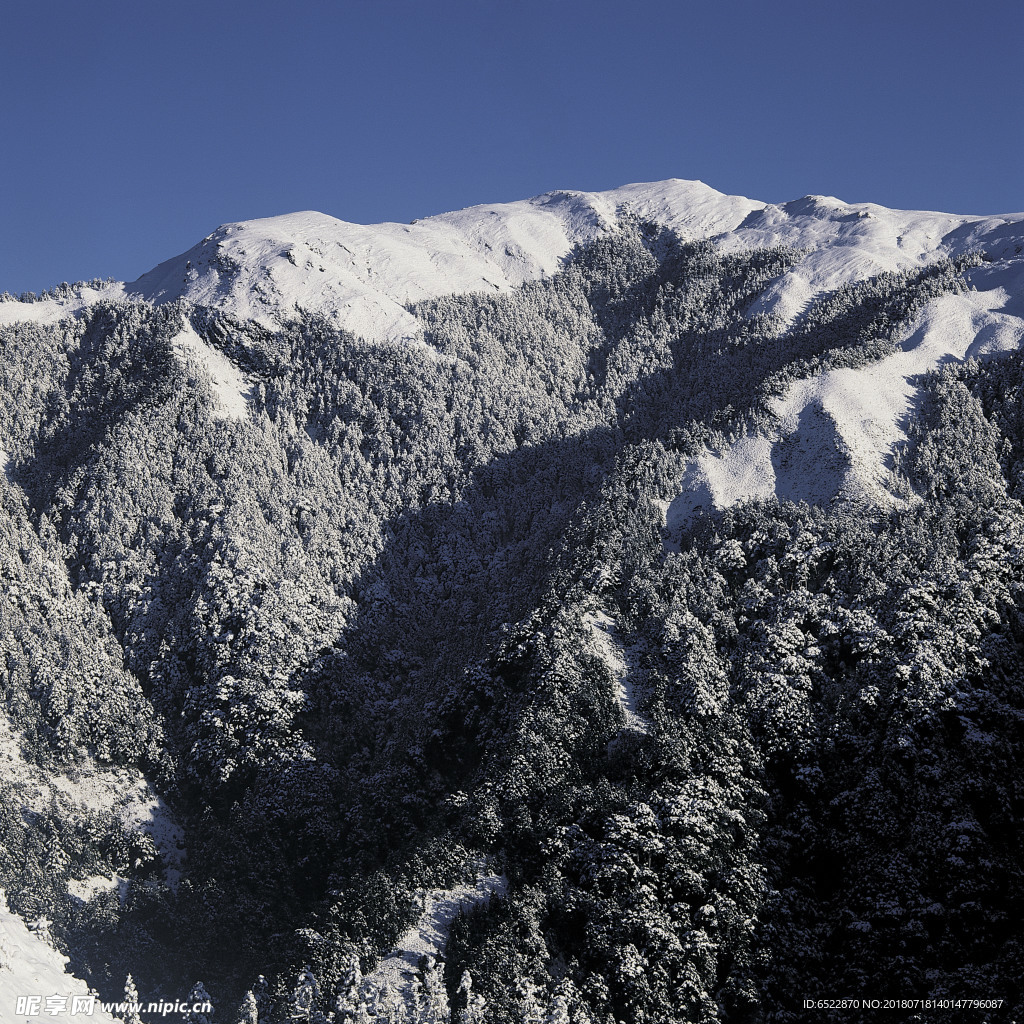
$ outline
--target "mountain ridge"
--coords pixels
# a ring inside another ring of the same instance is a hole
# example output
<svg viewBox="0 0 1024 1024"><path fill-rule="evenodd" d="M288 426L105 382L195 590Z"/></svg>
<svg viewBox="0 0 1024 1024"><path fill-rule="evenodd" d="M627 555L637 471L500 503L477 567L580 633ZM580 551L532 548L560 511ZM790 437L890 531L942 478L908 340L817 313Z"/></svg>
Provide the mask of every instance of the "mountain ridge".
<svg viewBox="0 0 1024 1024"><path fill-rule="evenodd" d="M273 329L300 313L313 312L371 342L422 343L424 327L411 310L411 304L451 294L501 293L556 272L570 253L612 229L624 212L671 230L687 241L707 239L726 254L782 245L799 250L800 258L756 299L748 314L773 316L781 326L792 324L819 295L881 274L923 267L934 260L984 250L989 262L970 273L974 295L955 296L924 312L907 333L906 352L875 365L814 376L773 402L778 428L695 459L684 490L665 514L669 528L686 521L696 506L728 507L740 501L777 495L814 501L843 494L886 503L893 499L885 484L894 446L903 439L902 423L913 405L917 378L942 363L1020 347L1024 327L1024 214L980 216L900 210L813 194L778 205L721 193L704 183L676 178L595 192L556 190L520 201L477 205L401 224L357 225L313 210L223 225L184 253L158 265L131 283L79 289L77 296L21 306L34 319L52 320L104 298L132 298L160 304L182 300ZM206 346L186 327L187 347L218 381L238 378L225 357ZM782 469L772 451L800 451L809 446L828 455L809 476ZM235 384L228 399L237 416L245 408L240 383ZM10 303L0 303L0 324L19 314ZM842 469L832 456L838 444L850 463Z"/></svg>
<svg viewBox="0 0 1024 1024"><path fill-rule="evenodd" d="M808 250L802 261L774 286L760 310L792 319L816 293L887 270L899 270L982 248L1000 257L1024 250L1024 213L982 216L891 209L871 203L846 203L834 197L810 195L780 204L727 195L701 182L675 178L594 192L555 190L523 200L477 205L404 223L361 225L312 210L224 224L188 250L162 262L132 282L80 290L82 295L35 304L35 309L17 309L0 302L0 324L15 319L52 319L104 298L128 297L159 303L182 299L273 328L302 310L324 315L336 325L373 341L415 341L423 329L406 308L410 303L443 295L506 290L555 272L575 246L589 242L610 228L625 210L675 232L688 241L709 239L727 252L780 244Z"/></svg>
<svg viewBox="0 0 1024 1024"><path fill-rule="evenodd" d="M483 204L402 224L358 225L311 211L223 225L196 246L149 271L127 287L128 294L156 302L183 298L271 326L300 309L325 315L336 324L371 340L416 340L422 329L406 308L409 303L446 294L505 290L556 271L574 247L599 237L625 210L675 232L688 241L709 239L728 251L783 244L810 251L778 286L774 310L787 319L818 292L886 270L897 270L994 244L1004 249L1024 241L1024 214L977 217L919 211L900 211L866 203L848 204L832 197L808 196L780 205L726 195L698 181L672 180L631 184L600 192L558 190L510 203Z"/></svg>

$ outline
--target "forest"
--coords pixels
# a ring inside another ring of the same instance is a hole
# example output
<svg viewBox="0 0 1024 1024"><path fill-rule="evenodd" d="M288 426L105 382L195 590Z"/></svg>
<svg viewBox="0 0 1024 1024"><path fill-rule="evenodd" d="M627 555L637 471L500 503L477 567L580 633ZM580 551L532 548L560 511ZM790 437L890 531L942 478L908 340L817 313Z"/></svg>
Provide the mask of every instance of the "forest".
<svg viewBox="0 0 1024 1024"><path fill-rule="evenodd" d="M934 1007L898 1019L995 1022L1024 1014L1024 859L1024 358L1017 354L944 366L926 377L893 465L892 503L759 501L695 514L668 544L663 511L695 453L717 451L772 422L771 400L798 378L885 358L929 300L967 289L963 274L980 256L872 278L818 297L791 323L751 312L759 295L802 256L786 247L728 254L625 215L615 230L572 253L558 273L503 294L448 296L409 307L425 328L422 344L369 342L305 314L276 331L186 303L101 302L57 323L0 326L0 651L7 729L24 763L72 781L98 768L142 772L181 826L187 857L175 879L154 840L111 809L78 805L57 791L34 803L16 777L0 778L0 882L12 911L46 918L73 971L108 1000L135 986L148 1000L205 990L215 1007L188 1024L443 1024L649 1024L863 1019L845 1010L804 1009L804 999L931 999ZM456 916L444 949L398 989L375 970L422 911L422 892L474 884L484 872L502 878L501 889ZM208 373L174 343L185 326L237 366L249 384L245 417L224 417ZM594 633L600 617L629 666L633 719ZM124 883L83 899L68 889L99 872ZM1001 1000L997 1011L953 1006L972 997Z"/></svg>

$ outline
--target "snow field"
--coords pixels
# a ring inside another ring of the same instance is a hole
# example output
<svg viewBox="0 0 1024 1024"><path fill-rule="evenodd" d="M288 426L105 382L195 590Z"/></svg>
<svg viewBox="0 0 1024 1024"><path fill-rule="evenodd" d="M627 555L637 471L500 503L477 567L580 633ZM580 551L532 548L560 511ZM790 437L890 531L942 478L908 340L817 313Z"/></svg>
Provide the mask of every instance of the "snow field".
<svg viewBox="0 0 1024 1024"><path fill-rule="evenodd" d="M375 986L390 985L393 990L406 996L422 956L437 958L443 954L451 924L459 913L486 901L494 895L502 895L507 889L507 878L491 873L479 875L475 883L467 883L448 889L425 890L421 895L423 910L417 923L403 934L394 949L380 961L373 973L366 976L365 980Z"/></svg>
<svg viewBox="0 0 1024 1024"><path fill-rule="evenodd" d="M611 671L614 680L615 696L623 710L626 720L625 730L640 733L648 733L650 724L638 713L638 699L633 685L638 669L637 651L623 646L615 621L604 609L585 613L584 621L592 633L594 651Z"/></svg>
<svg viewBox="0 0 1024 1024"><path fill-rule="evenodd" d="M243 419L248 415L249 381L225 355L198 335L187 320L182 329L171 342L176 352L181 358L194 360L208 374L217 404L216 418L235 420Z"/></svg>
<svg viewBox="0 0 1024 1024"><path fill-rule="evenodd" d="M86 983L66 972L67 958L45 940L42 935L33 932L19 916L7 910L5 895L0 890L0 1020L14 1024L36 1024L40 1020L61 1021L87 1020L95 1024L116 1024L116 1018L102 1009L97 999L94 1003L91 1016L83 1009L73 1016L63 1013L52 1015L46 1012L46 998L52 996L67 997L66 1011L70 1011L73 997L87 997L91 994ZM37 996L43 1000L40 1011L31 1016L17 1013L18 997Z"/></svg>
<svg viewBox="0 0 1024 1024"><path fill-rule="evenodd" d="M684 472L682 492L665 508L666 524L670 537L678 532L698 507L723 509L745 500L785 499L826 505L832 498L864 498L884 505L895 500L888 489L894 445L906 439L905 423L915 405L921 376L945 363L1015 350L1024 345L1024 260L1013 259L997 267L979 267L967 276L974 289L964 294L942 296L930 301L914 322L897 352L867 367L835 369L791 384L786 393L771 404L777 423L771 432L739 439L721 454L706 452L693 460Z"/></svg>

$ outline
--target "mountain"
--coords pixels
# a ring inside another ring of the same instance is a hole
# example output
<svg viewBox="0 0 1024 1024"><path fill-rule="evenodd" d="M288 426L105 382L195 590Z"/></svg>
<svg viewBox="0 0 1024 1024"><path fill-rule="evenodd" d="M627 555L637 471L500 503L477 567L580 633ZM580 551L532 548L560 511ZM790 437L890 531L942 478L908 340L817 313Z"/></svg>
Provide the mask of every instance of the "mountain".
<svg viewBox="0 0 1024 1024"><path fill-rule="evenodd" d="M137 987L144 1002L213 1002L187 1019L215 1024L368 1021L799 1021L813 1000L840 994L918 1000L939 1020L1021 1011L1024 785L1024 216L966 217L807 197L777 207L676 180L591 193L565 191L398 224L359 226L311 212L229 225L131 283L93 281L0 302L0 676L6 707L0 719L0 882L8 901L6 999L35 971L52 987L62 965L108 1002ZM18 919L50 923L32 936Z"/></svg>
<svg viewBox="0 0 1024 1024"><path fill-rule="evenodd" d="M672 180L593 193L558 191L517 202L480 206L402 224L356 225L313 212L224 225L191 249L148 272L127 288L129 293L155 303L181 298L269 325L288 319L298 308L327 316L338 325L368 339L412 340L423 330L406 309L408 304L443 295L506 290L555 272L573 247L590 242L613 225L622 209L669 229L688 240L708 239L727 251L784 244L810 251L765 300L784 317L795 315L815 293L886 271L921 266L941 255L954 256L973 249L986 249L1002 259L1024 241L1023 215L981 218L889 210L872 204L846 204L833 198L811 196L779 206L721 194L700 182Z"/></svg>
<svg viewBox="0 0 1024 1024"><path fill-rule="evenodd" d="M977 217L899 210L812 195L779 206L722 194L701 183L675 179L592 193L559 190L519 202L478 206L413 222L364 226L309 212L224 225L185 253L163 263L127 286L112 284L85 294L86 298L29 311L54 317L63 309L122 294L157 304L182 300L272 328L302 312L322 315L336 325L370 341L421 342L424 327L408 309L410 304L450 294L503 292L556 272L570 252L607 232L625 209L688 240L708 239L723 253L785 245L801 251L801 258L765 291L752 310L792 322L819 295L879 274L922 267L937 259L983 250L992 263L971 273L972 295L952 297L930 309L893 357L869 368L827 374L795 387L774 404L779 426L718 456L697 459L685 478L686 488L666 512L670 525L685 519L695 506L726 507L749 498L829 499L840 493L886 500L885 465L913 399L912 379L943 363L1018 348L1024 331L1024 214ZM782 467L773 463L770 452L782 442L792 451ZM827 457L838 445L847 456L838 469ZM241 387L236 374L228 405L237 409ZM10 313L0 303L0 323ZM221 377L232 372L220 361Z"/></svg>

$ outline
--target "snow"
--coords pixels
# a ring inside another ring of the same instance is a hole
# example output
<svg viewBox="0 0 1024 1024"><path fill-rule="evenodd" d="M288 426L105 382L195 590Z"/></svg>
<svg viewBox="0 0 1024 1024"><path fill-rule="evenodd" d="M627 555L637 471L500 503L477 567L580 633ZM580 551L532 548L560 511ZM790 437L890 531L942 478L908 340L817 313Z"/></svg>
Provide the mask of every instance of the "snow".
<svg viewBox="0 0 1024 1024"><path fill-rule="evenodd" d="M437 958L443 954L450 926L459 913L484 902L494 895L502 895L507 889L507 878L490 873L480 875L474 884L468 883L448 889L425 890L421 894L423 910L417 923L403 934L395 948L379 962L374 972L365 979L378 986L388 983L396 992L405 993L411 982L421 957L428 955Z"/></svg>
<svg viewBox="0 0 1024 1024"><path fill-rule="evenodd" d="M88 761L76 769L74 778L58 773L45 771L22 757L19 740L9 720L0 715L0 771L17 792L24 808L37 813L45 812L55 798L65 815L72 816L81 810L111 813L117 816L129 831L143 831L151 836L165 864L165 879L172 888L177 887L186 857L183 833L164 802L153 790L147 779L138 770L122 768L102 768ZM109 887L115 886L115 880L109 880Z"/></svg>
<svg viewBox="0 0 1024 1024"><path fill-rule="evenodd" d="M415 340L422 334L418 321L404 308L409 303L446 294L502 291L555 272L575 245L591 241L614 224L617 213L625 206L695 238L731 231L762 204L739 197L724 196L700 182L670 181L644 185L631 185L605 192L558 191L518 202L484 205L404 224L357 225L312 211L225 225L184 254L158 266L129 286L129 293L158 303L182 297L272 326L302 309L323 314L339 325L370 339Z"/></svg>
<svg viewBox="0 0 1024 1024"><path fill-rule="evenodd" d="M615 622L606 611L600 609L584 614L584 621L592 633L595 651L608 667L614 679L615 696L623 710L626 721L625 730L640 733L648 733L649 725L638 711L638 701L633 682L637 675L639 659L636 650L623 645Z"/></svg>
<svg viewBox="0 0 1024 1024"><path fill-rule="evenodd" d="M66 317L77 313L96 302L104 300L115 300L125 297L125 287L123 283L118 282L103 285L100 289L84 287L75 290L73 295L67 298L55 299L47 298L36 302L0 301L0 327L19 322L33 322L43 324L54 323Z"/></svg>
<svg viewBox="0 0 1024 1024"><path fill-rule="evenodd" d="M1004 257L1024 240L1023 217L972 217L938 213L892 210L872 204L847 204L831 197L809 196L780 206L720 193L698 181L673 180L633 184L602 192L556 191L522 201L477 206L404 224L357 225L312 211L224 225L184 254L164 262L128 287L129 294L160 303L183 297L272 327L301 309L321 313L338 325L370 339L416 340L421 326L405 307L411 302L447 294L502 291L555 272L574 246L598 238L624 209L674 230L688 240L708 238L728 252L784 243L807 251L803 259L773 286L760 308L791 320L817 292L881 272L923 265L938 257L981 247Z"/></svg>
<svg viewBox="0 0 1024 1024"><path fill-rule="evenodd" d="M0 1020L21 1023L41 1020L88 1020L96 1024L115 1024L116 1019L95 1001L91 1017L82 1010L73 1016L61 1014L57 1017L45 1013L45 999L54 995L68 997L67 1010L71 1010L71 998L76 996L86 997L91 993L84 982L66 973L67 958L47 942L45 938L31 931L22 919L7 909L5 896L0 891ZM17 1002L19 996L39 996L43 1001L41 1015L16 1014Z"/></svg>
<svg viewBox="0 0 1024 1024"><path fill-rule="evenodd" d="M967 277L974 290L963 294L942 296L930 301L911 326L897 352L873 364L855 369L835 369L791 384L786 393L770 405L777 424L769 433L741 438L722 453L705 452L691 461L683 473L681 493L666 507L666 525L671 540L698 507L724 509L744 500L785 499L826 505L833 498L864 498L884 505L894 500L888 489L893 448L905 438L906 420L916 404L920 376L943 364L1015 350L1024 345L1024 259L1017 257L974 269Z"/></svg>
<svg viewBox="0 0 1024 1024"><path fill-rule="evenodd" d="M515 202L480 205L403 224L359 225L310 211L223 225L188 251L157 266L131 284L82 290L75 298L34 303L0 302L0 324L21 318L47 322L74 313L100 298L129 297L163 303L181 298L274 328L300 309L323 315L339 326L372 340L415 341L421 337L421 325L406 307L412 302L448 294L503 291L555 272L574 247L599 237L625 209L672 229L688 240L710 239L727 252L783 243L806 251L804 257L770 289L756 309L791 321L818 292L883 271L920 266L938 257L982 247L1001 260L1024 246L1024 215L981 217L889 209L873 204L848 204L832 197L810 196L779 205L723 194L700 182L671 179L595 192L561 190Z"/></svg>
<svg viewBox="0 0 1024 1024"><path fill-rule="evenodd" d="M930 212L893 210L873 204L845 204L831 197L809 196L780 206L768 205L752 214L734 232L712 238L724 252L781 244L808 250L803 259L771 286L751 312L775 313L787 324L819 293L887 271L907 270L933 262L938 258L983 249L999 260L1016 255L1024 241L1024 213L1006 217L969 217Z"/></svg>
<svg viewBox="0 0 1024 1024"><path fill-rule="evenodd" d="M238 420L247 417L250 383L229 358L198 335L187 321L172 341L175 351L186 360L193 359L208 374L217 404L216 418Z"/></svg>
<svg viewBox="0 0 1024 1024"><path fill-rule="evenodd" d="M598 192L556 191L522 201L482 205L405 224L357 225L313 211L224 225L184 254L162 263L130 285L111 284L33 303L0 301L0 326L20 322L52 323L105 299L133 298L163 303L183 299L276 327L301 308L370 339L415 343L423 333L408 304L447 294L504 291L556 272L575 246L597 239L625 210L679 232L687 240L709 239L727 253L782 243L802 250L801 259L769 287L753 309L791 323L821 293L884 271L917 268L944 256L983 248L994 261L969 272L974 292L935 299L923 310L894 354L866 368L833 370L793 384L771 405L776 422L762 434L740 438L723 451L702 453L685 468L679 495L663 505L669 534L677 533L698 506L723 508L748 499L783 498L821 503L855 497L890 503L890 459L918 395L919 376L947 361L984 357L1024 345L1024 214L982 217L892 209L817 195L777 205L719 193L703 183L673 179ZM69 816L88 808L117 814L127 826L149 832L165 860L167 882L176 887L184 864L183 835L166 806L139 772L85 765L72 776L48 774L23 759L11 724L0 717L0 767L28 810L44 811L54 798ZM64 959L0 902L0 1019L12 1019L15 996L84 993L84 984L64 974ZM423 893L423 914L371 976L404 990L420 956L441 954L456 913L505 890L505 878L481 871L476 883ZM236 421L247 416L250 382L226 355L202 339L186 321L174 341L175 351L209 375L219 418ZM649 731L637 709L638 651L623 645L612 616L600 610L586 614L594 650L610 668L629 731ZM68 892L80 900L124 884L122 879L96 876L72 882ZM0 471L6 471L9 457L0 450ZM92 1020L109 1021L98 1008Z"/></svg>
<svg viewBox="0 0 1024 1024"><path fill-rule="evenodd" d="M69 895L83 903L87 903L91 899L103 892L116 889L121 892L127 884L126 880L122 879L118 876L112 876L97 874L81 880L72 879L67 886Z"/></svg>

